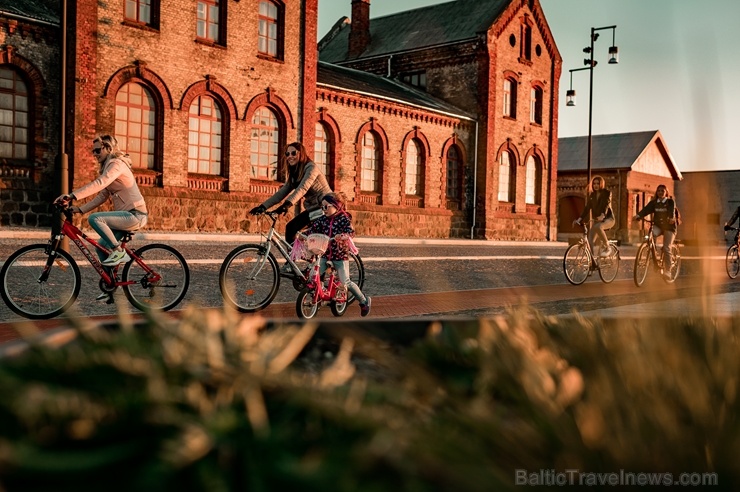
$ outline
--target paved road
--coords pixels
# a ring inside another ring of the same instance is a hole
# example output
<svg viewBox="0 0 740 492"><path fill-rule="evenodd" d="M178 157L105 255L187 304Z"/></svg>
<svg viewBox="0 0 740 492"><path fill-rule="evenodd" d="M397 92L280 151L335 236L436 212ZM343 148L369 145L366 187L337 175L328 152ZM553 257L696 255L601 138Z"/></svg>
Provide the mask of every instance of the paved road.
<svg viewBox="0 0 740 492"><path fill-rule="evenodd" d="M480 316L500 313L509 307L525 301L545 314L563 315L576 311L585 312L680 298L693 298L707 294L722 294L738 290L724 273L723 261L724 249L719 247L706 251L684 248L682 274L677 283L669 286L658 279L638 290L631 281L635 247L621 247L622 262L618 280L608 285L602 283L596 274L580 287L567 284L562 273L562 256L567 245L560 243L507 243L472 241L408 242L358 240L358 242L366 265L367 277L364 291L374 298L371 319L383 319L452 316ZM189 262L192 272L191 286L182 306L222 307L222 302L218 288L218 270L225 255L241 242L219 239L206 241L184 236L180 241L166 240L182 252ZM94 272L90 267L83 267L83 288L76 308L86 316L110 317L116 314L116 307L93 301L98 292ZM287 282L282 285L275 303L260 314L272 319L294 319L296 293ZM14 338L18 334L6 323L21 320L3 304L0 308L0 341ZM0 261L20 246L44 240L30 238L14 239L0 238ZM351 306L345 318L356 318L359 314L356 306ZM58 325L58 319L37 324L47 329ZM121 293L117 306L128 307ZM139 242L166 242L158 238ZM326 309L321 317L332 317Z"/></svg>

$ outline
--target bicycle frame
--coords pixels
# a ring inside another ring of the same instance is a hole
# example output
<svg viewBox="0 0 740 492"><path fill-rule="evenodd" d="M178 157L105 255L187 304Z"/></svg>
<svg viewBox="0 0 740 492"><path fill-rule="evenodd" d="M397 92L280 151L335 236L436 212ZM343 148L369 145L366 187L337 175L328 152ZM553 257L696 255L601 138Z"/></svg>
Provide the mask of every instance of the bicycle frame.
<svg viewBox="0 0 740 492"><path fill-rule="evenodd" d="M328 279L328 289L324 287L321 277L320 268L320 257L316 256L313 260L307 282L306 287L313 291L313 303L335 301L340 302L346 302L346 290L343 299L338 295L340 290L340 285L333 266L327 263L327 270L332 269Z"/></svg>
<svg viewBox="0 0 740 492"><path fill-rule="evenodd" d="M290 252L292 251L292 247L280 234L275 228L277 220L277 214L270 212L265 212L263 215L267 216L272 222L268 232L264 235L265 255L256 267L256 273L258 273L264 265L267 257L271 251L273 245L281 255L292 268L294 273L305 280L305 275L290 257Z"/></svg>
<svg viewBox="0 0 740 492"><path fill-rule="evenodd" d="M653 221L645 220L648 224L648 230L647 234L644 238L643 243L647 243L651 255L654 261L654 269L659 270L663 268L663 252L661 248L659 255L658 250L656 244L655 237L653 229Z"/></svg>
<svg viewBox="0 0 740 492"><path fill-rule="evenodd" d="M116 265L112 270L112 276L108 273L100 261L90 250L85 243L85 241L98 250L109 253L110 251L93 238L88 236L72 223L70 210L64 210L63 212L66 218L62 223L62 227L59 233L52 233L49 249L50 258L49 262L53 261L53 257L52 252L56 252L59 247L64 236L68 237L78 248L84 256L107 285L114 287L136 284L135 280L125 282L116 280L116 273L120 265ZM142 259L133 250L129 248L125 239L121 242L121 246L130 256L130 257L146 271L147 275L152 275L150 282L154 283L161 279L160 274L154 271L146 265ZM48 274L50 265L46 265L41 280L43 281Z"/></svg>

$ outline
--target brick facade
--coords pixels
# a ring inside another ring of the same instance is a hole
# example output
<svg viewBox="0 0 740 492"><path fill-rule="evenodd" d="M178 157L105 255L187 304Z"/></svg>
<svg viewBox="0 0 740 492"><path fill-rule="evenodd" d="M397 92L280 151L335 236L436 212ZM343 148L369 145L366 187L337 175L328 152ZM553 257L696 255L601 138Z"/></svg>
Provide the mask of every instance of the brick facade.
<svg viewBox="0 0 740 492"><path fill-rule="evenodd" d="M45 22L36 22L32 19L19 19L0 16L0 67L14 71L25 83L28 93L28 152L26 160L0 159L0 226L49 226L47 195L54 179L54 164L59 142L59 103L60 59L58 27Z"/></svg>
<svg viewBox="0 0 740 492"><path fill-rule="evenodd" d="M359 234L424 237L479 237L495 239L554 240L556 235L557 103L561 60L537 0L511 1L486 33L472 33L470 41L371 60L357 59L354 68L395 78L417 70L425 70L429 93L476 117L464 118L373 96L324 87L317 82L316 32L318 0L295 2L273 1L282 18L279 34L280 54L275 58L260 54L258 44L259 0L220 3L227 10L220 20L223 38L212 43L196 38L197 2L190 0L152 1L157 20L148 26L124 18L124 1L79 0L69 3L69 27L66 149L69 155L70 190L95 178L98 166L89 154L90 142L97 133L116 133L116 96L131 81L145 88L154 100L154 167L134 170L150 211L149 230L254 232L257 221L246 212L276 191L279 181L251 178L250 154L252 118L264 106L278 118L280 154L286 143L299 139L312 151L316 120L335 130L334 166L328 179L334 188L349 195ZM221 169L217 175L188 172L189 109L201 95L214 99L222 111ZM382 137L382 191L377 197L360 191L361 137L368 130ZM422 196L405 196L405 152L410 139L420 142L424 165ZM446 195L446 151L454 145L462 157L460 198L450 201ZM499 161L504 150L512 153L513 198L507 203L498 201ZM516 115L504 118L502 86L506 74L515 74L517 87ZM532 156L538 163L535 203L527 203L526 162ZM530 122L530 91L540 90L538 122ZM50 158L57 141L53 129L45 130L47 151L37 161ZM359 17L369 6L366 0L353 1ZM59 84L51 71L43 76L47 84ZM50 191L42 191L45 200L52 198ZM52 111L46 121L55 121Z"/></svg>

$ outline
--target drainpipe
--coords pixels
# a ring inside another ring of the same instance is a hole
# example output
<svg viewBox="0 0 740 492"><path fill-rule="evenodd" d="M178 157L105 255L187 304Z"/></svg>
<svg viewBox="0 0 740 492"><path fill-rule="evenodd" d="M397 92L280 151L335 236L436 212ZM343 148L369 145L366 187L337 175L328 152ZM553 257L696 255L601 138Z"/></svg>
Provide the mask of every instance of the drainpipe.
<svg viewBox="0 0 740 492"><path fill-rule="evenodd" d="M391 55L389 55L387 62L387 78L391 78L391 61L393 57L392 53Z"/></svg>
<svg viewBox="0 0 740 492"><path fill-rule="evenodd" d="M474 158L473 187L473 203L472 216L471 235L470 239L474 239L474 229L476 225L476 214L477 206L476 208L477 198L477 172L478 150L478 122L476 119L475 124L475 135Z"/></svg>

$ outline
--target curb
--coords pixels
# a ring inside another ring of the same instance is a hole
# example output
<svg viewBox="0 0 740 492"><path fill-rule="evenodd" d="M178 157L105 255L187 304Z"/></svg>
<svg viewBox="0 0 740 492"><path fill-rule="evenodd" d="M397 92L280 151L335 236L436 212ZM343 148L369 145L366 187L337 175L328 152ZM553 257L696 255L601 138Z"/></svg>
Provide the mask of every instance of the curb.
<svg viewBox="0 0 740 492"><path fill-rule="evenodd" d="M405 238L383 237L356 237L355 242L359 244L399 244L422 245L501 246L517 246L542 247L567 246L568 242L556 241L505 241L455 238L450 239L434 238ZM143 232L134 234L134 240L166 241L211 242L232 242L236 243L259 242L261 235L254 234L187 233L169 232ZM50 235L49 230L19 229L5 229L0 231L0 239L48 239ZM89 236L98 239L98 235L92 231L84 230Z"/></svg>

